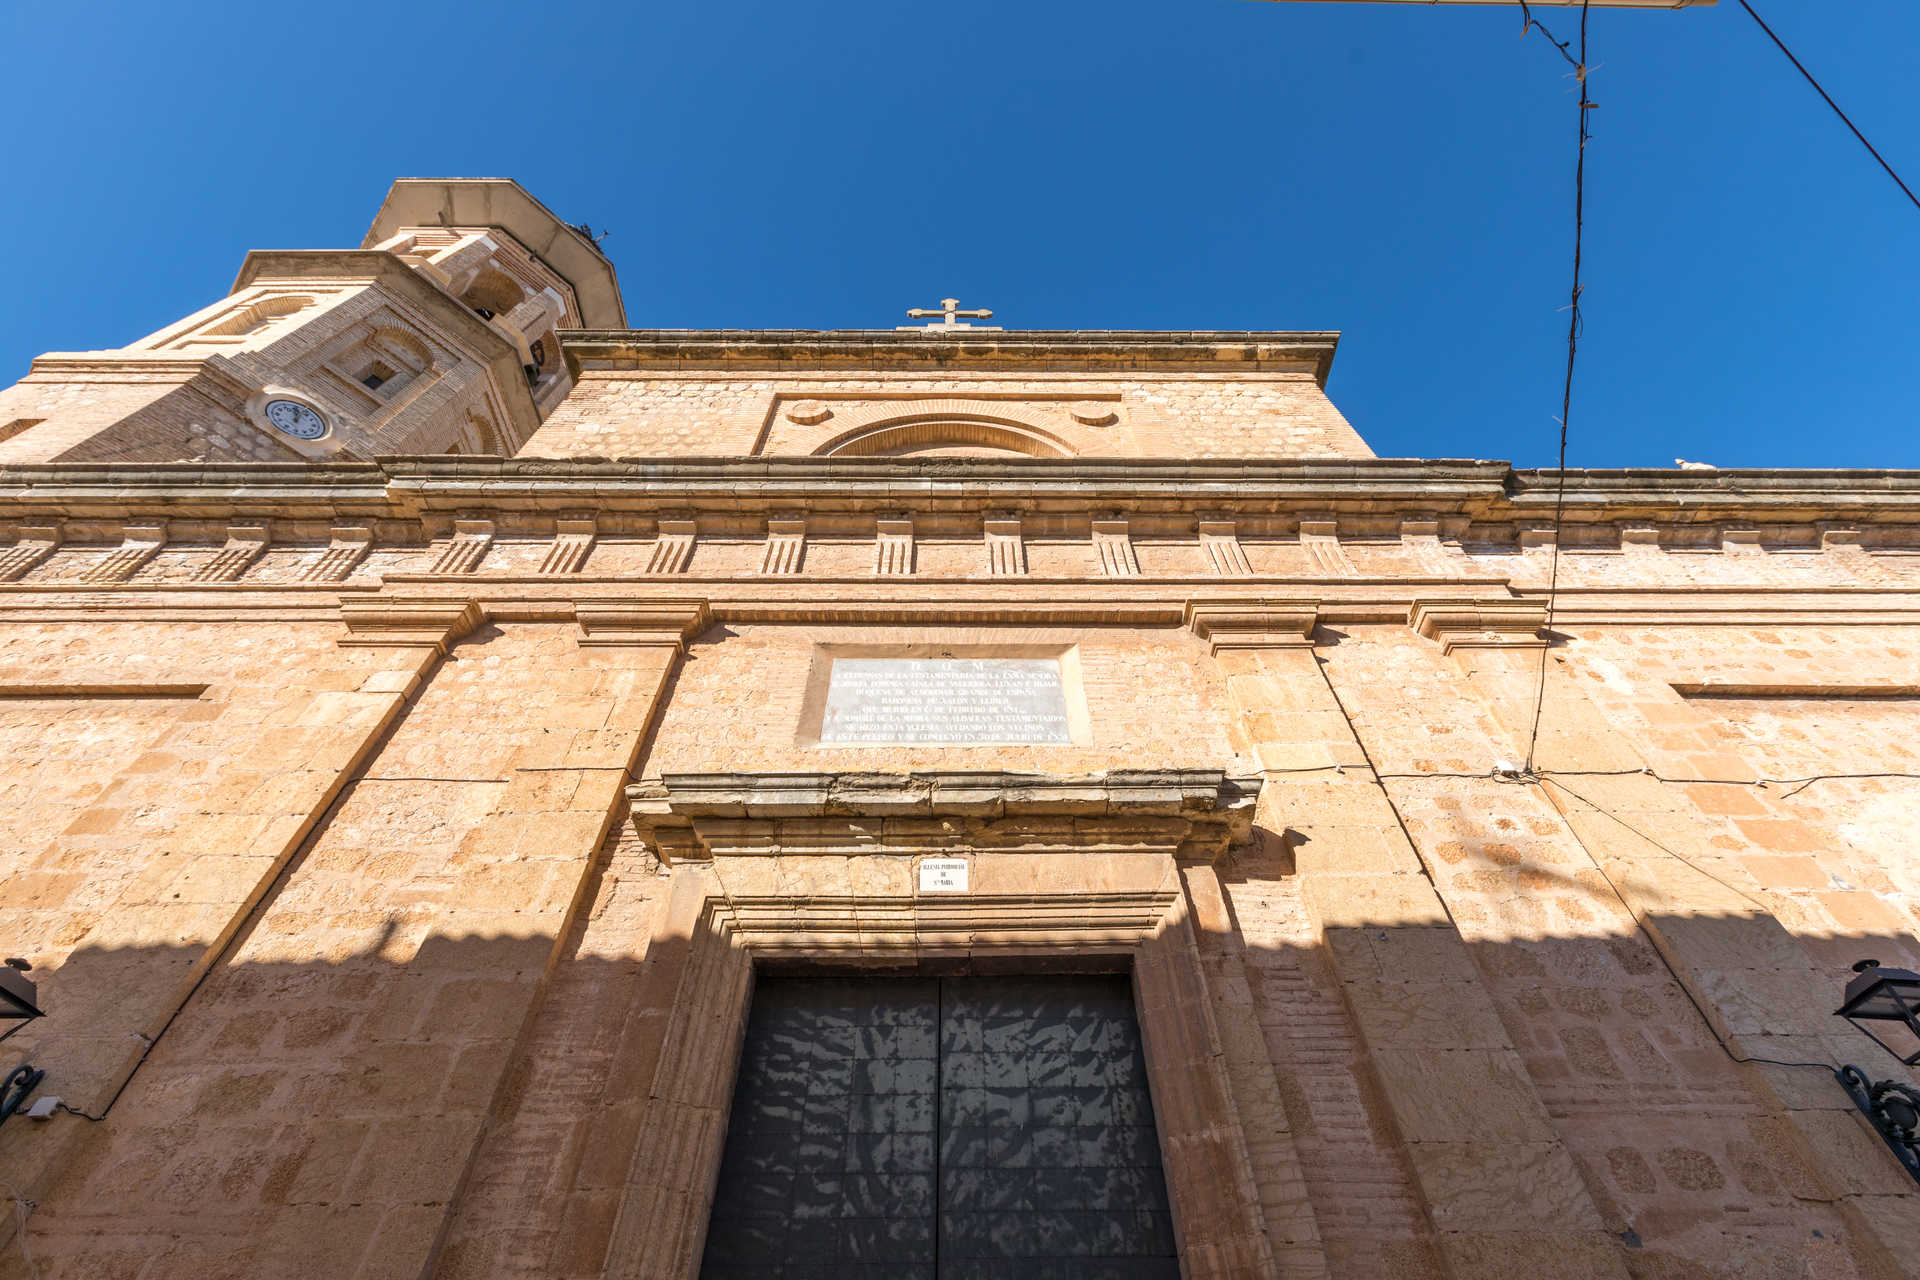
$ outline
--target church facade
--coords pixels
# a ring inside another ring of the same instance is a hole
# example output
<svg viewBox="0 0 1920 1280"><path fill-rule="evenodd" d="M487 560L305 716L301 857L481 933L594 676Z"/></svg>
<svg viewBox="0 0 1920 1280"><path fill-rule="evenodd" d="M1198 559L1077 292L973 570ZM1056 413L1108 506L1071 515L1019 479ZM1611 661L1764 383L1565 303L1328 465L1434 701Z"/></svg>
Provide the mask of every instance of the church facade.
<svg viewBox="0 0 1920 1280"><path fill-rule="evenodd" d="M629 328L613 268L588 237L501 179L397 182L359 249L249 253L227 298L126 349L42 355L0 401L0 949L30 964L40 1012L6 1040L0 1066L46 1073L0 1127L0 1276L207 1277L1883 1277L1920 1275L1920 1189L1832 1072L1917 1081L1834 1013L1856 960L1920 970L1920 473L1759 470L1524 472L1495 461L1376 458L1323 391L1338 337L1328 332L1048 332L990 328L949 300L900 330L691 332Z"/></svg>

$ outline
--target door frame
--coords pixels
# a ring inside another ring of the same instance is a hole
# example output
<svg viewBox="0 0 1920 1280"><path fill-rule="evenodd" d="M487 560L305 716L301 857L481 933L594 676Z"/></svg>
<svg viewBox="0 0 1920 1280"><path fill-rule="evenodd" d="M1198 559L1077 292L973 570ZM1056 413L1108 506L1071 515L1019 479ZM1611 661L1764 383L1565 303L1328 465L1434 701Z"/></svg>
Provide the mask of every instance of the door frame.
<svg viewBox="0 0 1920 1280"><path fill-rule="evenodd" d="M1217 770L1183 770L1071 779L1013 775L954 775L945 803L935 803L940 775L860 776L851 788L835 775L699 775L632 787L636 824L672 867L669 900L650 941L642 999L659 1027L632 1068L648 1081L642 1123L619 1199L603 1275L625 1279L694 1280L702 1257L757 966L887 972L958 966L1003 973L1097 963L1129 968L1182 1270L1188 1280L1272 1275L1276 1267L1196 940L1183 869L1211 861L1247 835L1259 779L1229 779ZM920 893L916 863L927 856L968 859L968 892Z"/></svg>

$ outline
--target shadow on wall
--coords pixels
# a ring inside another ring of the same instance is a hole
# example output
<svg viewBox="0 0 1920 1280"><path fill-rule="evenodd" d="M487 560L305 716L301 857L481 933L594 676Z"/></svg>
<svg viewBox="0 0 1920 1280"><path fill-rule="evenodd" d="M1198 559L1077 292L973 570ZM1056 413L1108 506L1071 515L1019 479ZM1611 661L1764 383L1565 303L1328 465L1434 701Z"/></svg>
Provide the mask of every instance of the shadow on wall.
<svg viewBox="0 0 1920 1280"><path fill-rule="evenodd" d="M615 857L594 870L569 936L441 936L426 916L384 920L376 946L344 955L216 967L161 1038L102 1124L64 1115L43 1124L17 1117L0 1130L0 1169L35 1206L24 1235L42 1276L599 1276L649 1095L657 1036L686 938L649 938L669 880ZM1592 1234L1611 1237L1632 1275L1764 1277L1854 1273L1856 1242L1836 1192L1912 1210L1914 1188L1824 1071L1733 1063L1641 932L1616 930L1462 944L1452 928L1363 925L1331 931L1324 945L1285 941L1309 933L1286 841L1266 831L1220 870L1233 927L1199 938L1213 1000L1257 1024L1281 1111L1247 1135L1264 1179L1289 1147L1299 1184L1262 1187L1270 1234L1320 1255L1332 1276L1443 1275L1434 1237L1464 1229L1423 1195L1437 1164L1508 1171L1486 1180L1474 1232L1504 1214L1517 1240L1584 1190L1598 1210ZM90 1028L62 1025L67 996L145 971L184 972L200 954L164 948L82 949L40 977L48 1017L8 1045L0 1066L24 1057L52 1068L41 1090L88 1110L109 1100L70 1093L57 1063L101 1065L141 1047L108 1011ZM1768 918L1660 918L1649 925L1728 958L1728 982L1824 1014L1837 1004L1842 975L1784 981L1767 967ZM1437 1106L1434 1078L1506 1044L1517 1052L1525 1077L1477 1107ZM1795 1042L1809 1062L1858 1061L1877 1077L1900 1069L1837 1020L1831 1038ZM1491 996L1488 1020L1436 1016L1435 989L1478 984ZM1893 963L1912 958L1912 938L1855 936L1835 942ZM1763 1070L1788 1106L1819 1115L1796 1128L1756 1085ZM1733 1033L1760 1036L1777 1011L1741 1006ZM1808 1156L1851 1170L1856 1186L1829 1188ZM0 1276L28 1275L19 1242L7 1238ZM1391 1066L1398 1049L1419 1049L1422 1074L1401 1078ZM1311 1206L1310 1230L1285 1216L1290 1196ZM1571 1166L1534 1162L1557 1139ZM1538 1097L1537 1116L1513 1099Z"/></svg>

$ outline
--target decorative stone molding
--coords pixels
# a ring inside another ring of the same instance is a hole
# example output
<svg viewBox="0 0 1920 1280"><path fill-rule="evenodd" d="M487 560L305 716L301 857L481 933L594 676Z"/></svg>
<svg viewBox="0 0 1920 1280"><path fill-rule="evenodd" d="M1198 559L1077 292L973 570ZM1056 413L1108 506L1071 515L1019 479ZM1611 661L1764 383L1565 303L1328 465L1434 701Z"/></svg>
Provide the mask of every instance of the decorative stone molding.
<svg viewBox="0 0 1920 1280"><path fill-rule="evenodd" d="M678 575L687 571L693 555L697 533L697 522L690 518L663 518L658 521L657 539L650 553L645 572L651 575Z"/></svg>
<svg viewBox="0 0 1920 1280"><path fill-rule="evenodd" d="M145 564L154 557L167 542L167 523L163 521L150 524L128 524L123 527L123 542L119 547L81 573L80 580L92 584L116 584L126 582Z"/></svg>
<svg viewBox="0 0 1920 1280"><path fill-rule="evenodd" d="M1231 577L1251 576L1253 571L1242 547L1237 538L1237 523L1230 520L1204 518L1198 521L1198 536L1211 570L1216 576Z"/></svg>
<svg viewBox="0 0 1920 1280"><path fill-rule="evenodd" d="M801 571L805 550L806 520L801 517L768 518L767 525L767 536L759 572L764 575L794 575Z"/></svg>
<svg viewBox="0 0 1920 1280"><path fill-rule="evenodd" d="M1022 522L1016 518L990 518L984 521L984 538L987 554L989 574L995 576L1018 576L1027 574L1027 560L1024 545Z"/></svg>
<svg viewBox="0 0 1920 1280"><path fill-rule="evenodd" d="M303 580L310 582L343 582L371 549L372 535L370 528L358 526L336 526L330 530L331 541L329 546L303 576Z"/></svg>
<svg viewBox="0 0 1920 1280"><path fill-rule="evenodd" d="M456 642L473 631L485 618L479 602L468 600L424 599L371 596L342 600L339 612L349 634L337 642L343 647L383 647L428 648L444 655Z"/></svg>
<svg viewBox="0 0 1920 1280"><path fill-rule="evenodd" d="M707 601L697 599L673 600L599 600L579 602L575 607L575 616L582 633L578 643L582 647L669 646L684 652L685 643L709 625L711 617Z"/></svg>
<svg viewBox="0 0 1920 1280"><path fill-rule="evenodd" d="M1440 521L1431 517L1419 517L1400 521L1400 542L1421 568L1438 575L1445 575L1454 571L1454 566L1449 563L1446 549L1440 542Z"/></svg>
<svg viewBox="0 0 1920 1280"><path fill-rule="evenodd" d="M606 532L617 518L633 529L716 503L760 518L806 507L829 485L838 497L892 511L1043 511L1064 518L1128 510L1185 510L1204 500L1207 519L1306 521L1309 538L1329 519L1376 531L1396 529L1402 512L1437 517L1444 533L1471 527L1476 543L1513 529L1526 547L1545 546L1555 491L1537 472L1515 471L1498 462L1342 458L1338 466L1301 460L1080 458L1040 466L1023 458L659 458L646 461L643 477L632 459L504 459L438 455L329 463L19 463L4 467L4 491L13 518L32 525L162 519L252 523L272 504L291 504L343 526L370 526L396 541L418 541L423 513L442 520L484 511L507 529L532 516L592 509ZM1920 537L1920 474L1905 471L1582 473L1569 482L1567 544L1599 548L1619 521L1671 530L1676 545L1700 545L1725 525L1748 524L1769 529L1769 547L1809 549L1856 534L1870 548L1906 547Z"/></svg>
<svg viewBox="0 0 1920 1280"><path fill-rule="evenodd" d="M1092 539L1102 573L1108 576L1139 576L1139 566L1130 539L1128 522L1122 519L1092 521Z"/></svg>
<svg viewBox="0 0 1920 1280"><path fill-rule="evenodd" d="M815 331L746 331L640 330L594 327L567 335L568 352L588 368L608 364L639 368L706 366L757 370L784 363L815 369L851 363L861 368L926 368L938 370L1012 368L1025 372L1034 368L1136 371L1144 367L1232 367L1238 370L1310 373L1324 388L1339 335L1331 331L1083 331L1013 330L999 332L957 327L951 337L939 332Z"/></svg>
<svg viewBox="0 0 1920 1280"><path fill-rule="evenodd" d="M1231 1064L1247 1061L1242 1034L1223 1035L1220 1017L1239 1013L1213 985L1197 934L1193 884L1211 881L1206 867L1176 864L1177 849L1161 842L1187 822L1182 816L1000 818L1004 844L966 845L988 819L875 816L828 819L844 833L852 857L780 857L776 837L809 821L806 817L683 818L683 851L647 948L649 975L642 992L631 1090L644 1108L617 1142L626 1167L602 1270L616 1276L689 1276L698 1268L756 966L769 963L908 971L921 964L1003 967L1072 965L1131 974L1182 1275L1207 1280L1279 1274L1248 1143L1272 1136L1242 1112ZM968 862L968 887L943 893L919 888L912 857L923 850ZM1055 831L1070 823L1107 824L1118 845L1059 848ZM912 778L844 775L854 790L881 794L901 790ZM677 779L665 779L644 806L673 818ZM715 849L700 842L717 823L744 830ZM937 846L892 841L893 834L916 831L946 835ZM1234 799L1235 810L1251 811L1253 794L1245 790ZM730 784L705 788L717 803ZM1022 838L1022 823L1046 836ZM772 789L794 792L791 776Z"/></svg>
<svg viewBox="0 0 1920 1280"><path fill-rule="evenodd" d="M494 524L491 520L477 519L463 519L454 521L454 536L430 567L429 572L437 574L470 574L476 570L489 549L494 536Z"/></svg>
<svg viewBox="0 0 1920 1280"><path fill-rule="evenodd" d="M1338 522L1331 518L1302 519L1299 526L1300 543L1313 563L1330 576L1357 576L1357 570L1348 557L1338 538Z"/></svg>
<svg viewBox="0 0 1920 1280"><path fill-rule="evenodd" d="M886 576L913 574L915 561L914 528L912 519L896 519L877 520L873 574Z"/></svg>
<svg viewBox="0 0 1920 1280"><path fill-rule="evenodd" d="M1315 601L1293 599L1247 598L1189 603L1186 609L1186 622L1196 635L1210 642L1210 651L1215 654L1225 649L1310 647L1320 608Z"/></svg>
<svg viewBox="0 0 1920 1280"><path fill-rule="evenodd" d="M1742 555L1756 555L1765 554L1766 550L1761 541L1761 532L1758 528L1729 526L1721 530L1721 549L1725 554Z"/></svg>
<svg viewBox="0 0 1920 1280"><path fill-rule="evenodd" d="M16 582L34 568L49 558L61 544L63 532L59 523L44 525L24 525L20 527L18 540L12 547L0 552L0 582Z"/></svg>
<svg viewBox="0 0 1920 1280"><path fill-rule="evenodd" d="M555 576L576 574L581 572L597 538L597 523L593 518L561 518L555 521L555 535L537 571L540 575Z"/></svg>
<svg viewBox="0 0 1920 1280"><path fill-rule="evenodd" d="M1016 420L1000 413L920 413L890 415L868 426L843 431L813 451L818 456L872 456L939 448L974 448L1046 458L1072 458L1077 452L1063 439L1044 428Z"/></svg>
<svg viewBox="0 0 1920 1280"><path fill-rule="evenodd" d="M192 581L207 583L236 581L266 551L269 540L269 528L264 524L229 526L227 542L209 562L192 575Z"/></svg>
<svg viewBox="0 0 1920 1280"><path fill-rule="evenodd" d="M1543 647L1548 643L1541 633L1546 624L1545 602L1514 599L1474 600L1470 601L1421 599L1412 603L1408 623L1419 635L1440 643L1446 654L1462 648L1510 647L1529 648Z"/></svg>
<svg viewBox="0 0 1920 1280"><path fill-rule="evenodd" d="M727 856L786 854L928 854L973 850L1082 856L1106 848L1164 847L1187 859L1213 861L1250 837L1260 777L1230 777L1218 769L1116 771L1088 776L946 771L903 774L815 773L670 774L628 786L629 809L636 831L667 863Z"/></svg>
<svg viewBox="0 0 1920 1280"><path fill-rule="evenodd" d="M972 448L1060 459L1103 449L1104 428L1121 425L1124 411L1118 395L1073 397L1056 393L992 393L958 396L870 392L825 400L809 397L790 401L786 392L776 394L776 416L806 428L832 420L832 434L822 440L816 433L775 432L770 445L778 453L802 451L818 456L871 456L938 448Z"/></svg>
<svg viewBox="0 0 1920 1280"><path fill-rule="evenodd" d="M1620 528L1620 541L1622 551L1632 553L1655 553L1661 550L1659 531L1656 527L1644 525L1628 525Z"/></svg>

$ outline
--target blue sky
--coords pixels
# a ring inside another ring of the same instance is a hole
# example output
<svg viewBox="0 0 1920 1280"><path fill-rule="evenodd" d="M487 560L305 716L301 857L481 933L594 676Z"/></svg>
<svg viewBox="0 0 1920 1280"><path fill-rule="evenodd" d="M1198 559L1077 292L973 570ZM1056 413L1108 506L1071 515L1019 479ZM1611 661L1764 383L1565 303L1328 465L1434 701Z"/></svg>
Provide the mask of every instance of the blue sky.
<svg viewBox="0 0 1920 1280"><path fill-rule="evenodd" d="M511 175L567 218L608 228L632 324L650 327L885 327L950 293L1018 328L1342 329L1330 393L1382 456L1494 457L1550 466L1559 407L1570 250L1574 107L1565 66L1536 35L1521 41L1518 9L1196 0L855 0L588 6L464 3L14 5L0 15L10 65L0 91L14 125L0 229L17 254L0 320L0 375L15 379L38 351L115 347L223 295L248 249L355 245L395 175ZM1913 407L1920 398L1920 217L1738 7L1593 14L1595 139L1590 149L1585 319L1570 465L1920 466ZM1755 0L1760 9L1912 182L1920 179L1909 62L1920 41L1920 7L1907 0ZM1578 11L1540 9L1557 34L1572 34Z"/></svg>

